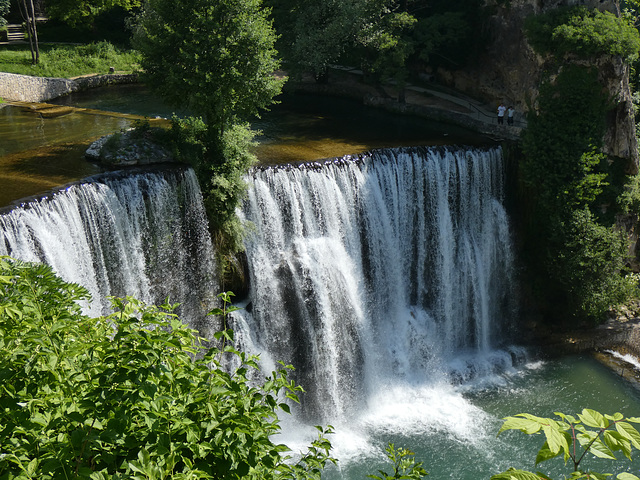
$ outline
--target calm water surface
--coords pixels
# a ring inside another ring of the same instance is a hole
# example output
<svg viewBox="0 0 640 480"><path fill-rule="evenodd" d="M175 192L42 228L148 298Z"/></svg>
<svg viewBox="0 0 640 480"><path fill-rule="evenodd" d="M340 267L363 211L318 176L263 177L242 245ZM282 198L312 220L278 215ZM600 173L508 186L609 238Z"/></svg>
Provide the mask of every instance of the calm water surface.
<svg viewBox="0 0 640 480"><path fill-rule="evenodd" d="M0 110L0 206L17 199L36 194L98 172L101 168L85 161L83 154L90 143L101 136L129 128L136 119L129 114L151 119L170 118L175 111L156 99L141 85L122 85L76 93L54 100L49 103L81 108L72 113L57 117L47 118L29 108L4 105ZM374 148L395 146L487 143L491 141L470 131L457 127L421 119L389 114L365 107L354 101L306 95L281 96L281 102L253 123L253 127L262 131L256 153L263 163L282 163L306 161L358 153Z"/></svg>

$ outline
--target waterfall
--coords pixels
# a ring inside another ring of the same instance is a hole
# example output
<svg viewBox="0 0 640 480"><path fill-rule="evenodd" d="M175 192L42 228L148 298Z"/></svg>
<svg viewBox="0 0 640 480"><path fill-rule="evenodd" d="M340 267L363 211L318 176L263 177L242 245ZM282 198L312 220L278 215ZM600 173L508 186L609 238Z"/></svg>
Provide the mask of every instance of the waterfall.
<svg viewBox="0 0 640 480"><path fill-rule="evenodd" d="M392 390L400 384L422 385L445 379L452 384L466 381L481 370L486 373L510 366L517 352L500 349L515 318L516 294L509 224L504 205L504 169L501 149L413 148L375 151L363 157L341 159L320 163L254 170L249 177L250 190L241 215L253 225L246 245L251 284L250 302L246 310L236 317L236 334L244 348L260 354L265 369L273 368L274 361L281 360L296 367L295 379L305 390L300 417L323 421L346 418L365 408L375 392Z"/></svg>
<svg viewBox="0 0 640 480"><path fill-rule="evenodd" d="M24 260L49 264L64 280L84 285L92 295L92 302L84 307L86 314L97 316L110 312L108 296L133 296L149 304L162 304L167 298L173 303L180 302L179 314L197 327L210 305L209 299L216 294L212 248L200 190L193 170L169 169L162 171L131 174L115 173L100 175L66 187L45 197L24 203L0 215L0 253Z"/></svg>

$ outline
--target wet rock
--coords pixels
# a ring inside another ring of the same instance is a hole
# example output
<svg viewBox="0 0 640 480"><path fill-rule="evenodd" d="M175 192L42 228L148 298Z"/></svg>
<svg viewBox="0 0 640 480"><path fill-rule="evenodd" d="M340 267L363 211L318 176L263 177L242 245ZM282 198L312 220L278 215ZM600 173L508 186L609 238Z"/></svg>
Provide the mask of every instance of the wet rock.
<svg viewBox="0 0 640 480"><path fill-rule="evenodd" d="M156 141L150 133L133 130L126 131L105 136L92 143L85 153L85 157L91 161L99 162L108 166L138 166L174 162L175 160L170 150Z"/></svg>

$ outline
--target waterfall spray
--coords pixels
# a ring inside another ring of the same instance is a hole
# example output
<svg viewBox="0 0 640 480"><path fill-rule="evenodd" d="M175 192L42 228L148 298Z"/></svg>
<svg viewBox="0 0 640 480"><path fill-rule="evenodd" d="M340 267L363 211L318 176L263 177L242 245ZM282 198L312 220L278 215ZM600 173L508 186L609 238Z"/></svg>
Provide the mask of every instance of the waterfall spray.
<svg viewBox="0 0 640 480"><path fill-rule="evenodd" d="M514 272L507 214L503 206L505 190L501 149L414 148L376 151L367 156L294 167L255 170L249 179L251 186L243 214L254 226L247 248L251 282L251 311L238 320L247 346L296 366L296 379L306 389L301 416L322 420L346 417L364 408L373 391L403 382L424 383L444 375L459 381L470 376L469 365L479 369L479 358L495 357L494 351L505 339L504 333L515 312ZM471 355L474 359L460 365L460 356Z"/></svg>
<svg viewBox="0 0 640 480"><path fill-rule="evenodd" d="M42 198L25 203L0 215L0 253L24 260L48 263L63 279L86 286L92 295L92 303L85 308L87 314L96 316L109 313L109 296L133 296L150 304L161 304L168 298L172 303L181 302L180 315L198 328L216 293L212 248L199 187L193 170L171 170L132 174L113 173L97 176L67 187Z"/></svg>

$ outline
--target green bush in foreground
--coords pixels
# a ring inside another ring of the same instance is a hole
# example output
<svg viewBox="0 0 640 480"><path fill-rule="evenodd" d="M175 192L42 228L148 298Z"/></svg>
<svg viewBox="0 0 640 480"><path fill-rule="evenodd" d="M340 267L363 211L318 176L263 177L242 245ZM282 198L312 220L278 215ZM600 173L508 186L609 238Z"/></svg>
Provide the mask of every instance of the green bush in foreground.
<svg viewBox="0 0 640 480"><path fill-rule="evenodd" d="M287 379L288 365L271 374L261 386L251 386L247 377L256 366L255 359L229 347L230 331L221 332L217 338L226 347L205 347L200 338L171 312L173 306L150 307L130 298L113 300L114 314L101 318L86 318L77 303L89 299L85 288L60 280L48 266L27 264L2 257L0 265L0 479L52 479L56 478L125 479L193 479L240 478L247 479L318 478L326 463L334 460L329 456L330 442L323 437L331 429L321 430L318 438L297 462L288 461L287 446L272 443L271 436L279 432L278 410L289 411L285 399L296 401L301 388ZM229 374L221 366L221 354L236 356L240 366ZM226 315L229 295L223 294L224 308L211 313Z"/></svg>
<svg viewBox="0 0 640 480"><path fill-rule="evenodd" d="M594 472L583 468L582 463L587 457L588 453L599 458L616 460L615 452L620 452L631 461L631 453L633 448L640 450L640 433L631 423L640 423L640 418L632 417L626 418L620 413L605 415L590 409L584 409L576 417L558 412L554 412L558 419L544 418L525 413L505 418L498 435L509 430L518 430L528 435L543 433L545 441L536 456L536 465L562 455L566 464L570 462L572 469L569 475L564 477L574 480L583 479L603 480L613 475ZM512 468L502 473L492 476L490 480L552 480L549 476L539 471L535 473ZM636 475L623 471L615 477L619 480L639 480Z"/></svg>

